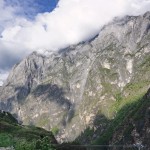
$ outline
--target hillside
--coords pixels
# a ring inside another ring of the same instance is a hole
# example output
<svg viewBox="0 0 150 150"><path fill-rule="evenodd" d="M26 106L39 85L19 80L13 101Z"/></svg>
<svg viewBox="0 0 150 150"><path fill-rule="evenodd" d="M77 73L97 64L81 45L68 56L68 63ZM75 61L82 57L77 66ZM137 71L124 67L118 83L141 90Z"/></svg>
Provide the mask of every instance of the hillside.
<svg viewBox="0 0 150 150"><path fill-rule="evenodd" d="M88 143L89 140L91 145L115 145L110 149L115 150L116 150L124 148L133 149L139 146L144 149L149 150L150 148L150 144L149 146L150 140L150 134L149 130L150 124L149 118L150 120L150 90L148 90L148 92L143 96L139 97L136 99L131 101L125 102L125 100L121 100L121 101L115 103L112 108L115 107L118 111L116 115L113 119L108 119L100 113L97 114L94 121L94 126L97 127L101 122L102 121L98 119L103 117L103 123L104 121L109 123L109 126L103 132L103 134L101 134L101 128L97 128L96 130L93 128L87 128L76 140L76 142L78 142L83 139L84 139L85 143ZM123 107L119 107L124 103L126 103ZM98 137L99 135L99 138L95 138L96 136ZM118 145L119 147L116 146Z"/></svg>
<svg viewBox="0 0 150 150"><path fill-rule="evenodd" d="M52 133L53 132L49 132L41 128L39 128L32 126L26 126L19 124L18 123L18 122L10 113L2 111L0 111L0 147L12 147L12 145L15 149L16 150L36 150L40 149L41 144L38 143L43 142L45 145L47 141L47 145L48 143L52 148L52 144L57 144L57 143ZM45 141L46 140L45 144L43 141Z"/></svg>
<svg viewBox="0 0 150 150"><path fill-rule="evenodd" d="M150 108L150 88L147 93L140 99L136 102L131 103L130 105L126 105L118 114L118 119L119 117L119 115L123 117L123 121L121 121L118 125L118 126L114 131L110 141L109 144L118 145L120 144L125 145L135 145L143 147L148 150L150 149Z"/></svg>

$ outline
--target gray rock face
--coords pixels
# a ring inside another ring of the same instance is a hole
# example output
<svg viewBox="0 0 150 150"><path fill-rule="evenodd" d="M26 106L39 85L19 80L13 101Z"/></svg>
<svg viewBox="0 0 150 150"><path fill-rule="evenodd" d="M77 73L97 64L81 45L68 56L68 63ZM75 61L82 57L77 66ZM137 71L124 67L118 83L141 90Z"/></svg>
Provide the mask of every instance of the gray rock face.
<svg viewBox="0 0 150 150"><path fill-rule="evenodd" d="M141 16L133 17L128 16L122 19L116 19L111 23L103 27L98 36L90 41L73 46L67 48L58 52L47 55L42 55L35 52L14 66L6 82L0 91L0 109L12 112L21 121L25 124L34 124L49 130L60 130L56 136L58 141L71 141L75 139L88 127L94 128L93 121L97 113L100 112L106 117L110 119L114 117L115 113L110 111L110 109L115 102L116 104L118 93L124 98L127 98L138 93L140 94L146 91L150 84L150 34L150 14L149 12ZM104 131L107 126L107 123L101 122L97 128L100 129L100 133ZM133 88L129 89L132 85Z"/></svg>

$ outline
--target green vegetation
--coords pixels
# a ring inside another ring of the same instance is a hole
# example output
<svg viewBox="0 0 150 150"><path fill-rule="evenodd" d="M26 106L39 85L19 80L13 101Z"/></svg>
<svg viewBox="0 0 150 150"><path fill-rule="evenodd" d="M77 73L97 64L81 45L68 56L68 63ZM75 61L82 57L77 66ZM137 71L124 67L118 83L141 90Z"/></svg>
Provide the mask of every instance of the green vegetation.
<svg viewBox="0 0 150 150"><path fill-rule="evenodd" d="M16 142L12 145L14 145L15 150L35 150L35 144L36 142L35 141L29 142L28 143L25 139L23 140L19 140L19 142Z"/></svg>
<svg viewBox="0 0 150 150"><path fill-rule="evenodd" d="M47 120L48 116L47 114L42 114L36 124L37 126L42 127L49 123L49 121L48 118Z"/></svg>
<svg viewBox="0 0 150 150"><path fill-rule="evenodd" d="M121 91L117 88L113 88L110 83L105 81L105 77L102 83L102 84L104 88L102 92L102 94L108 93L107 94L113 95L116 101L109 100L109 97L104 97L107 99L106 108L103 104L102 108L98 108L101 110L101 113L97 115L96 119L94 121L94 125L98 127L99 125L100 127L95 132L90 129L87 128L81 135L77 140L78 142L78 139L82 139L84 138L88 140L86 141L91 141L92 144L100 144L104 145L107 144L114 134L121 126L125 124L125 120L126 121L131 119L138 120L138 121L143 118L143 114L139 112L138 114L138 111L142 109L141 108L145 106L149 103L148 100L144 100L143 97L147 91L148 87L149 87L150 81L146 78L145 77L143 82L143 78L136 78L124 87L125 88ZM129 133L132 131L133 127L132 125L127 125L125 126L123 131L124 135L128 135L127 138L131 138ZM93 135L97 135L96 140L92 142L92 137ZM100 98L96 97L92 99L92 103L94 101L99 101L97 100ZM100 119L104 117L105 118L104 120Z"/></svg>
<svg viewBox="0 0 150 150"><path fill-rule="evenodd" d="M119 93L118 93L115 95L114 96L117 102L119 102L123 99L122 94L120 91Z"/></svg>
<svg viewBox="0 0 150 150"><path fill-rule="evenodd" d="M14 150L54 150L54 148L53 144L55 144L57 143L52 133L45 130L44 129L32 126L25 126L18 124L16 119L9 113L0 111L0 147L8 147L12 146L16 149Z"/></svg>
<svg viewBox="0 0 150 150"><path fill-rule="evenodd" d="M5 147L13 145L13 143L12 136L8 134L2 133L0 135L0 147Z"/></svg>
<svg viewBox="0 0 150 150"><path fill-rule="evenodd" d="M107 144L108 142L111 138L116 129L120 127L118 126L122 126L120 125L124 123L123 122L128 118L131 118L138 110L143 102L142 97L140 98L140 97L136 99L137 100L133 100L136 102L129 103L124 106L119 110L118 111L115 118L113 119L115 120L112 120L109 126L102 136L97 140L93 143L96 144Z"/></svg>
<svg viewBox="0 0 150 150"><path fill-rule="evenodd" d="M57 135L59 131L59 128L56 126L52 128L51 131L54 135Z"/></svg>
<svg viewBox="0 0 150 150"><path fill-rule="evenodd" d="M42 140L38 140L36 143L36 150L55 150L55 148L52 144L52 143L49 142L49 138L48 137L44 137Z"/></svg>
<svg viewBox="0 0 150 150"><path fill-rule="evenodd" d="M89 136L93 135L94 129L90 129L89 127L85 130L84 135L85 137L89 137Z"/></svg>
<svg viewBox="0 0 150 150"><path fill-rule="evenodd" d="M111 109L111 113L117 112L114 119L110 121L110 123L108 127L104 132L104 133L100 138L93 142L93 144L108 144L109 141L112 137L114 133L117 129L124 124L125 124L125 121L132 118L133 120L137 119L137 120L143 117L143 113L142 115L139 111L139 114L138 111L149 103L149 101L144 99L143 96L144 96L146 92L142 92L138 95L129 95L129 97L123 99L120 93L116 95L116 99L118 99ZM128 127L124 132L124 134L127 134L132 130L133 126L128 126ZM129 87L131 87L130 85ZM137 89L136 87L135 89Z"/></svg>

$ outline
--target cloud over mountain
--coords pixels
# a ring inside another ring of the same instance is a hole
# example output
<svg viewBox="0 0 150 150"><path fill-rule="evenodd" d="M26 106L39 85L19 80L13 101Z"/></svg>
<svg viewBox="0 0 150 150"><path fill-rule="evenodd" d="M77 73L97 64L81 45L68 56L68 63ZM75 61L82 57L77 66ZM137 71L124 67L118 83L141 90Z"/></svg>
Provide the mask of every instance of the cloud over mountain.
<svg viewBox="0 0 150 150"><path fill-rule="evenodd" d="M39 51L50 50L55 51L59 49L91 38L99 32L101 27L105 24L112 20L115 16L132 15L138 15L147 11L150 10L150 0L88 0L60 0L56 8L52 12L38 13L33 20L30 19L25 16L20 16L17 12L20 7L14 5L10 5L6 4L4 0L0 0L0 30L1 34L0 39L0 52L1 56L0 67L3 70L12 66L16 62L30 53L35 50L41 50ZM6 60L8 57L10 60L8 63ZM19 11L21 14L21 9Z"/></svg>

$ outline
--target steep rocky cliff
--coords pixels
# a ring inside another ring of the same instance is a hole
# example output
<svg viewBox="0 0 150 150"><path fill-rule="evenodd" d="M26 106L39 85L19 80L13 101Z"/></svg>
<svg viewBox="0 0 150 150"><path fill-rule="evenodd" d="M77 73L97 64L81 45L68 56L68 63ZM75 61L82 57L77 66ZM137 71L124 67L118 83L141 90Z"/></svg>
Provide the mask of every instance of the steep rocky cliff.
<svg viewBox="0 0 150 150"><path fill-rule="evenodd" d="M74 45L58 52L47 52L44 54L40 54L35 52L14 66L6 82L0 91L0 109L12 112L23 124L34 124L45 129L55 131L56 136L58 141L72 141L75 139L80 137L83 132L87 131L88 128L94 132L91 133L87 132L87 139L81 138L81 142L85 143L92 139L94 140L99 138L105 131L117 114L121 108L130 103L136 101L145 94L150 85L150 29L150 14L148 11L146 14L139 16L127 16L121 19L116 19L112 22L102 28L100 32L96 37L89 41Z"/></svg>

